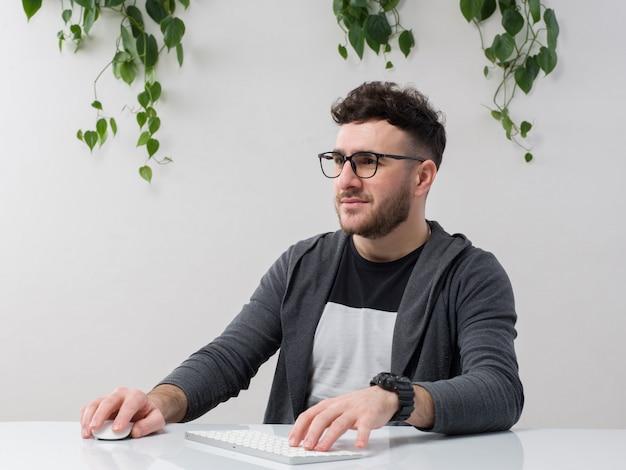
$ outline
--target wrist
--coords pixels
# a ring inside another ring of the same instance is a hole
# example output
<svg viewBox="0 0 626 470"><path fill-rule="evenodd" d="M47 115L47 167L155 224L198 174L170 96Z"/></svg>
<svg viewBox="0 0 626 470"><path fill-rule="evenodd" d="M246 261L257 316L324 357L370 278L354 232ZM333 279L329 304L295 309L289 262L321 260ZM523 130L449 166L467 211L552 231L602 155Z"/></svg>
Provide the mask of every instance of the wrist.
<svg viewBox="0 0 626 470"><path fill-rule="evenodd" d="M388 391L396 393L397 399L393 401L398 404L396 411L389 421L405 421L410 418L415 408L415 394L413 385L410 379L404 376L400 376L385 372L377 375L370 381L370 386L378 386Z"/></svg>
<svg viewBox="0 0 626 470"><path fill-rule="evenodd" d="M161 384L156 387L147 394L148 398L161 413L166 423L174 423L181 422L185 417L187 410L187 399L182 389L174 385L168 384Z"/></svg>

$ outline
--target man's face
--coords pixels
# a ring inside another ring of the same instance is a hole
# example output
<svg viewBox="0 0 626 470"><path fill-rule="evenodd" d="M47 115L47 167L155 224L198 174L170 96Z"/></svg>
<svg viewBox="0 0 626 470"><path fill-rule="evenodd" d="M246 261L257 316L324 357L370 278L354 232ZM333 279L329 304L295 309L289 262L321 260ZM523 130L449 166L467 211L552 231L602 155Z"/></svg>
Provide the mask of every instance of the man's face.
<svg viewBox="0 0 626 470"><path fill-rule="evenodd" d="M336 209L341 227L346 233L372 239L380 238L386 236L408 218L412 203L413 179L404 161L381 158L375 175L368 179L362 179L356 176L348 162L346 162L340 176L334 180L334 192ZM406 155L407 133L385 121L369 121L364 123L351 123L342 125L338 133L335 150L347 156L359 151L368 151L387 154Z"/></svg>

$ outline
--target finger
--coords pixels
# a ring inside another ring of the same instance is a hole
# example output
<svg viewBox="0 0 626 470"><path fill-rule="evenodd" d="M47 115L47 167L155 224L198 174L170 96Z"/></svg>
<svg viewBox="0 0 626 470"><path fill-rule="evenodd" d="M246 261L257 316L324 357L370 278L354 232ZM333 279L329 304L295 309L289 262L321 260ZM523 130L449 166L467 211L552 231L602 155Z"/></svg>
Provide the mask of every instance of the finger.
<svg viewBox="0 0 626 470"><path fill-rule="evenodd" d="M326 430L315 446L314 449L318 451L328 451L343 434L348 430L353 428L354 420L345 415L341 415L334 420Z"/></svg>
<svg viewBox="0 0 626 470"><path fill-rule="evenodd" d="M97 401L98 404L93 413L92 418L88 425L90 429L99 429L107 419L111 419L119 410L121 405L124 401L124 389L116 389L113 393Z"/></svg>
<svg viewBox="0 0 626 470"><path fill-rule="evenodd" d="M316 405L308 410L300 414L297 419L289 433L288 441L290 446L299 446L304 438L309 429L312 420L315 415Z"/></svg>
<svg viewBox="0 0 626 470"><path fill-rule="evenodd" d="M94 414L99 405L100 400L96 400L81 408L80 417L81 431L82 437L87 438L91 437L91 431L90 426L92 422Z"/></svg>
<svg viewBox="0 0 626 470"><path fill-rule="evenodd" d="M146 417L135 422L131 431L131 436L134 438L138 438L146 436L159 431L165 427L165 420L161 412L155 407Z"/></svg>
<svg viewBox="0 0 626 470"><path fill-rule="evenodd" d="M318 414L313 419L302 441L302 447L308 450L318 449L319 442L325 432L337 419L341 414L340 410L333 411L333 408L329 408ZM330 439L331 445L323 445L323 447L329 448L336 439L336 436L333 440L334 433L331 433ZM337 423L337 427L341 428L341 421ZM343 434L344 431L339 435Z"/></svg>
<svg viewBox="0 0 626 470"><path fill-rule="evenodd" d="M357 435L355 441L355 447L358 449L364 449L368 443L371 430L369 427L359 427L357 430Z"/></svg>
<svg viewBox="0 0 626 470"><path fill-rule="evenodd" d="M120 430L124 428L135 418L141 419L145 417L136 415L142 410L146 410L149 404L145 393L138 390L123 390L123 399L120 404L112 427L114 431Z"/></svg>

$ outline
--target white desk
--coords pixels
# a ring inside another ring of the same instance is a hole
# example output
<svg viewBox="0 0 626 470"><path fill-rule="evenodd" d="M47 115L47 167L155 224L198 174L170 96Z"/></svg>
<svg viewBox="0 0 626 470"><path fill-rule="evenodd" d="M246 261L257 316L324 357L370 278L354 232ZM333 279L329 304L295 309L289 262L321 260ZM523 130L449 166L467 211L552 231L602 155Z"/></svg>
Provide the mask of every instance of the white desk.
<svg viewBox="0 0 626 470"><path fill-rule="evenodd" d="M192 429L234 428L234 425L168 425L163 433L144 438L119 441L107 441L83 440L80 436L79 424L75 422L0 422L0 469L103 469L170 469L209 469L213 470L290 469L312 470L316 468L420 470L440 469L445 470L540 470L583 470L626 469L626 430L562 430L542 429L458 437L450 437L420 432L408 427L387 427L373 432L364 459L349 461L291 466L271 462L185 441L184 430ZM242 426L286 436L290 426ZM354 437L352 432L340 441L349 448Z"/></svg>

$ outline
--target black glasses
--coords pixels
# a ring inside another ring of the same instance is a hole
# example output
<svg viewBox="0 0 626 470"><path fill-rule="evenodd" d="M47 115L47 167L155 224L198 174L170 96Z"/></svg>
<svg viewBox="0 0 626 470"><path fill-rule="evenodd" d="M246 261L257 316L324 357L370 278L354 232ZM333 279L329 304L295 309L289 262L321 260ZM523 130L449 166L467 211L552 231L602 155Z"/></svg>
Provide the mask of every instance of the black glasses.
<svg viewBox="0 0 626 470"><path fill-rule="evenodd" d="M371 178L376 174L378 167L379 158L388 158L398 160L412 160L422 162L426 159L416 157L402 156L369 152L357 152L348 157L338 152L332 151L318 154L322 171L325 176L329 178L337 178L341 173L346 161L349 161L352 169L357 177L364 179Z"/></svg>

